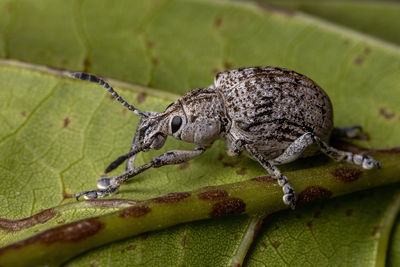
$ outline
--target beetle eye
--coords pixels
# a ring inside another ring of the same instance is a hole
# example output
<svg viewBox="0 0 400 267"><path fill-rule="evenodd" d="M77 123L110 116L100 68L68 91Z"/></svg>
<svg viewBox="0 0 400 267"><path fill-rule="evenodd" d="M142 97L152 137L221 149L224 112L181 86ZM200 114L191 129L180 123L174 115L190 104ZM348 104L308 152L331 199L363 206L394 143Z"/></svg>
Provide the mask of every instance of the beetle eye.
<svg viewBox="0 0 400 267"><path fill-rule="evenodd" d="M172 133L174 133L179 130L180 127L182 123L182 120L180 116L174 116L171 122L171 127Z"/></svg>

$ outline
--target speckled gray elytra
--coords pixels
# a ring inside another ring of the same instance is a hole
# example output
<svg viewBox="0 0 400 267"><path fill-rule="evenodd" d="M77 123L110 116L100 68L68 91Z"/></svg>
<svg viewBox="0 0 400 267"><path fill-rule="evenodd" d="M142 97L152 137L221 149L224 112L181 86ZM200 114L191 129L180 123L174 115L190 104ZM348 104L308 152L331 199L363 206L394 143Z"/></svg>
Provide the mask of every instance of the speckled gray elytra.
<svg viewBox="0 0 400 267"><path fill-rule="evenodd" d="M244 150L252 158L258 161L278 183L282 187L284 203L295 208L296 194L285 175L280 172L276 165L292 162L300 157L310 156L321 151L337 161L347 161L361 166L366 169L382 166L379 162L368 156L338 150L326 144L332 133L347 137L353 137L361 127L333 128L332 107L329 97L317 84L310 79L294 71L275 67L249 67L225 71L217 74L212 85L206 88L200 88L190 91L168 106L164 112L141 111L130 105L117 94L109 84L93 75L82 73L73 73L72 77L101 84L128 109L141 116L130 152L120 157L109 165L105 171L106 174L128 159L126 171L119 176L103 177L98 180L98 189L79 193L76 196L77 200L82 195L88 199L100 197L116 192L120 185L132 177L150 168L157 168L165 165L182 163L200 155L218 139L225 139L228 155L237 156ZM181 150L172 150L154 158L150 162L139 167L134 166L135 157L139 152L151 149L160 149L164 144L168 135L180 140L195 144L195 149L191 151Z"/></svg>

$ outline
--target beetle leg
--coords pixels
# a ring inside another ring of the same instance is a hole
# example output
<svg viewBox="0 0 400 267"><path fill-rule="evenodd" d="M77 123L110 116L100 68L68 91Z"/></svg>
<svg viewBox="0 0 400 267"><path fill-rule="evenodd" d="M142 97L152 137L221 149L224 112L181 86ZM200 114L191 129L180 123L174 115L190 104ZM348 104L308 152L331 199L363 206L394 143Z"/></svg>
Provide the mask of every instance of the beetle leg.
<svg viewBox="0 0 400 267"><path fill-rule="evenodd" d="M339 150L331 146L330 146L324 142L318 137L313 135L313 137L314 141L318 144L322 152L327 155L333 159L337 161L346 161L360 166L365 169L371 169L375 167L375 166L379 168L383 165L382 164L371 157L367 155L357 154L350 152Z"/></svg>
<svg viewBox="0 0 400 267"><path fill-rule="evenodd" d="M293 161L299 157L306 149L308 147L315 143L319 146L322 152L337 161L346 161L360 166L365 169L371 169L376 166L380 168L382 164L371 157L366 155L356 154L349 152L339 150L329 145L321 140L320 138L309 132L303 135L297 139L278 157L270 161L274 164L282 164L287 163Z"/></svg>
<svg viewBox="0 0 400 267"><path fill-rule="evenodd" d="M98 190L86 191L76 194L77 200L80 196L84 196L86 199L90 199L99 197L103 197L109 194L115 193L118 189L120 185L127 181L129 179L141 173L150 168L157 168L161 167L165 165L169 165L178 164L189 160L202 154L206 150L203 148L197 148L194 150L189 151L185 150L172 150L165 153L154 158L148 163L136 168L134 168L121 174L120 176L114 177L103 177L98 180Z"/></svg>
<svg viewBox="0 0 400 267"><path fill-rule="evenodd" d="M296 195L296 194L293 188L289 183L287 177L281 173L277 167L273 165L273 163L265 158L263 154L259 152L256 148L250 145L245 145L247 151L268 171L269 175L270 174L276 179L278 183L282 188L284 194L283 197L283 202L287 205L288 205L293 209L295 209Z"/></svg>
<svg viewBox="0 0 400 267"><path fill-rule="evenodd" d="M135 164L136 154L135 154L127 160L126 167L126 171L129 171L135 168ZM131 148L130 152L131 151L135 150L138 146L138 141L139 137L138 134L138 130L137 128L132 144ZM140 125L140 121L138 125ZM142 121L142 118L141 119Z"/></svg>
<svg viewBox="0 0 400 267"><path fill-rule="evenodd" d="M305 150L315 142L313 136L313 134L308 132L304 134L290 144L282 154L276 158L271 160L272 164L283 164L291 162L295 160L300 157Z"/></svg>
<svg viewBox="0 0 400 267"><path fill-rule="evenodd" d="M136 155L134 155L128 159L127 162L126 167L126 171L132 170L135 166L134 167ZM138 128L137 130L136 128L136 132L132 143L131 150L129 151L133 151L137 149L139 142ZM149 116L154 116L158 114L157 112L150 111L146 111L145 114ZM139 125L141 125L143 118L142 116L138 124Z"/></svg>

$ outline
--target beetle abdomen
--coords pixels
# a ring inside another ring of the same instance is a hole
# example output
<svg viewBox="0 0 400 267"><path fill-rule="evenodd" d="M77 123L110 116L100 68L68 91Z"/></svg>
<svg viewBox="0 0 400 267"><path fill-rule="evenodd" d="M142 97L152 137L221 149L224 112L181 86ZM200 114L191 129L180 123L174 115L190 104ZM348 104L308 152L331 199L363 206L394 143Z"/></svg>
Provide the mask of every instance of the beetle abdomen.
<svg viewBox="0 0 400 267"><path fill-rule="evenodd" d="M218 74L215 80L215 85L224 97L224 105L232 122L231 131L238 131L234 135L245 139L250 143L262 141L266 149L283 150L291 143L306 132L311 132L322 139L327 140L333 127L331 102L324 91L310 79L296 72L284 69L272 67L254 67L227 71Z"/></svg>

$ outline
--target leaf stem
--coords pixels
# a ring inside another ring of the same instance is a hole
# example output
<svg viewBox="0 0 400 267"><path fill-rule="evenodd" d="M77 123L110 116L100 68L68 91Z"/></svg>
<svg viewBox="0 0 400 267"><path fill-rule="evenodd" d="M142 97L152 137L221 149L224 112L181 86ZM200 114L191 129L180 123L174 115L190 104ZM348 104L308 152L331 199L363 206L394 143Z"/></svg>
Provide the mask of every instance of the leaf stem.
<svg viewBox="0 0 400 267"><path fill-rule="evenodd" d="M163 229L177 224L210 218L247 213L251 215L258 214L269 214L288 207L283 204L281 189L270 176L263 176L241 182L216 186L211 186L188 192L173 193L159 197L139 202L127 208L104 215L85 219L53 228L26 239L7 246L0 249L0 261L3 266L40 265L49 265L60 264L73 257L93 248L115 241L127 238L145 232ZM351 165L331 161L327 163L300 170L284 172L291 178L292 184L299 194L298 205L303 205L307 203L379 186L399 182L400 163L400 152L396 149L375 151L372 156L383 163L383 168L378 170L365 171ZM243 246L238 248L237 257L232 262L239 262L242 253L250 243L251 237L245 235ZM257 218L249 225L249 229L256 229Z"/></svg>
<svg viewBox="0 0 400 267"><path fill-rule="evenodd" d="M379 233L381 237L379 239L376 260L376 266L386 266L386 261L388 254L387 250L390 238L390 235L392 231L392 228L395 222L400 210L400 191L394 197L389 209L386 212L385 216L383 216L382 224L378 227L382 230Z"/></svg>
<svg viewBox="0 0 400 267"><path fill-rule="evenodd" d="M250 217L250 220L245 232L240 241L239 245L236 250L232 258L231 263L230 265L233 267L242 266L245 257L251 245L263 223L265 216L266 218L265 214L257 214Z"/></svg>

